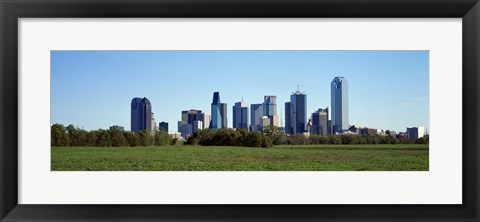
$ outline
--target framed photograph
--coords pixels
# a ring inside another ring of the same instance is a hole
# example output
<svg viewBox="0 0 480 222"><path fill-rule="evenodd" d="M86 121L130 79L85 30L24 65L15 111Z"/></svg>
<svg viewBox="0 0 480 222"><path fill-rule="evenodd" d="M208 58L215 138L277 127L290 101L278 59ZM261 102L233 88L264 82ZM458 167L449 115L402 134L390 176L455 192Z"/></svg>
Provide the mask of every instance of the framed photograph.
<svg viewBox="0 0 480 222"><path fill-rule="evenodd" d="M300 1L171 1L157 0L141 1L40 0L36 1L1 1L0 150L0 221L62 221L129 220L190 221L200 220L237 221L362 221L369 220L402 221L479 221L479 143L478 138L479 36L480 6L476 0L458 1L428 0L402 1Z"/></svg>

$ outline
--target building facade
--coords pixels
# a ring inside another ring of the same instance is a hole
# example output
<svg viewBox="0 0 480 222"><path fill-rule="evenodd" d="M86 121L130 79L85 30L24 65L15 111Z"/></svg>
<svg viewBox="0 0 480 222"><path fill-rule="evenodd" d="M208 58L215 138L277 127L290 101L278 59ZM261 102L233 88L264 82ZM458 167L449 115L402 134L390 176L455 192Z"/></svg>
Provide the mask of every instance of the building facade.
<svg viewBox="0 0 480 222"><path fill-rule="evenodd" d="M197 120L193 122L193 132L197 132L198 130L202 130L203 128L203 122L201 120Z"/></svg>
<svg viewBox="0 0 480 222"><path fill-rule="evenodd" d="M200 119L203 123L203 128L201 129L208 129L210 125L211 119L211 117L209 113L201 113L200 115Z"/></svg>
<svg viewBox="0 0 480 222"><path fill-rule="evenodd" d="M222 123L221 128L223 129L228 128L228 124L227 111L227 104L225 103L221 103L220 106L220 113L222 117Z"/></svg>
<svg viewBox="0 0 480 222"><path fill-rule="evenodd" d="M416 139L421 138L424 136L425 136L425 128L420 126L419 127L415 127L407 128L406 133L408 138Z"/></svg>
<svg viewBox="0 0 480 222"><path fill-rule="evenodd" d="M263 116L267 116L268 117L270 121L270 125L276 126L278 127L279 126L278 122L277 107L277 100L276 96L264 96L263 109Z"/></svg>
<svg viewBox="0 0 480 222"><path fill-rule="evenodd" d="M285 116L286 122L285 128L290 128L287 134L302 134L307 131L307 94L300 92L298 88L297 91L290 96L290 102L286 104L285 108L286 112Z"/></svg>
<svg viewBox="0 0 480 222"><path fill-rule="evenodd" d="M131 132L150 131L152 130L152 123L151 125L152 119L152 107L150 101L146 98L139 98L137 97L132 99L131 104Z"/></svg>
<svg viewBox="0 0 480 222"><path fill-rule="evenodd" d="M261 131L262 129L262 124L263 108L263 104L252 104L251 107L251 112L250 116L251 118L250 125L251 127L250 131Z"/></svg>
<svg viewBox="0 0 480 222"><path fill-rule="evenodd" d="M290 135L293 134L293 131L291 119L291 102L286 102L285 105L285 124L284 129L285 133Z"/></svg>
<svg viewBox="0 0 480 222"><path fill-rule="evenodd" d="M237 102L233 107L233 128L240 129L244 129L248 131L249 129L249 119L248 104L242 101L241 102Z"/></svg>
<svg viewBox="0 0 480 222"><path fill-rule="evenodd" d="M193 125L191 124L184 124L184 123L180 125L180 133L182 138L186 140L186 139L193 134Z"/></svg>
<svg viewBox="0 0 480 222"><path fill-rule="evenodd" d="M220 98L219 92L214 92L212 104L211 102L211 120L209 128L212 129L218 129L227 128L228 124L227 117L227 104L225 103L221 103Z"/></svg>
<svg viewBox="0 0 480 222"><path fill-rule="evenodd" d="M163 122L163 121L159 123L159 131L166 132L170 131L169 130L168 126L168 122Z"/></svg>
<svg viewBox="0 0 480 222"><path fill-rule="evenodd" d="M329 113L328 107L324 109L320 108L316 112L312 113L312 118L311 116L312 123L311 130L311 134L316 135L325 135L329 134L328 127L328 119Z"/></svg>
<svg viewBox="0 0 480 222"><path fill-rule="evenodd" d="M348 130L349 127L348 122L348 84L347 80L343 77L335 77L331 83L331 112L332 120L331 118L332 132L333 134L337 133L341 133Z"/></svg>

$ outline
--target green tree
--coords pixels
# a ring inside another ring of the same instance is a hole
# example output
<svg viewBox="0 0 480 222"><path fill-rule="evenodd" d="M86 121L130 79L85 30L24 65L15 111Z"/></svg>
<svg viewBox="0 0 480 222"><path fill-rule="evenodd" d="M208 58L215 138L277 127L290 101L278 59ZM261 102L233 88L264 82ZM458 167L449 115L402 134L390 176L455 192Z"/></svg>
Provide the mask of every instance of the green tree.
<svg viewBox="0 0 480 222"><path fill-rule="evenodd" d="M77 133L76 140L76 144L77 142L76 146L89 146L88 143L88 132L84 130L79 130Z"/></svg>
<svg viewBox="0 0 480 222"><path fill-rule="evenodd" d="M110 130L111 144L112 146L117 147L127 146L129 145L127 141L127 140L122 132L118 130L112 130L111 132Z"/></svg>
<svg viewBox="0 0 480 222"><path fill-rule="evenodd" d="M100 130L99 133L98 143L97 145L101 147L111 147L112 145L112 144L109 132L105 130Z"/></svg>
<svg viewBox="0 0 480 222"><path fill-rule="evenodd" d="M51 127L51 146L55 147L64 146L69 146L70 144L70 140L64 126L60 124L53 124Z"/></svg>
<svg viewBox="0 0 480 222"><path fill-rule="evenodd" d="M134 133L139 135L138 136L140 141L140 146L152 146L154 143L154 139L150 133L151 132L145 131L141 131L141 132Z"/></svg>
<svg viewBox="0 0 480 222"><path fill-rule="evenodd" d="M154 140L155 145L158 146L164 146L168 145L172 143L172 139L170 135L167 133L163 131L158 131L160 132L156 132Z"/></svg>

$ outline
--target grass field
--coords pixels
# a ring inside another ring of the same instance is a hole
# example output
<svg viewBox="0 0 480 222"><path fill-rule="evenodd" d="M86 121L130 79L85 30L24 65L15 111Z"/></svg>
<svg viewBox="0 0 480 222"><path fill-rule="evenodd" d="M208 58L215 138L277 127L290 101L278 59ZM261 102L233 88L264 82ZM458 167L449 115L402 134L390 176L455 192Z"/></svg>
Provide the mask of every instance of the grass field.
<svg viewBox="0 0 480 222"><path fill-rule="evenodd" d="M51 170L56 171L356 171L360 170L369 171L425 171L429 169L429 150L428 145L418 145L287 145L268 148L226 147L182 146L182 145L159 147L52 147L52 159Z"/></svg>

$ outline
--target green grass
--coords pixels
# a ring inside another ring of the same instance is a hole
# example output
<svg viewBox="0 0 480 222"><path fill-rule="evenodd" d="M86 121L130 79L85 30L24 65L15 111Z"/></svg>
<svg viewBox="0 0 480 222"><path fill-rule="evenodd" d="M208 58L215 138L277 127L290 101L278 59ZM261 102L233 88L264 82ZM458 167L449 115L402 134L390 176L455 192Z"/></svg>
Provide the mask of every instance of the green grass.
<svg viewBox="0 0 480 222"><path fill-rule="evenodd" d="M427 145L285 145L268 148L188 146L174 145L176 146L153 147L52 147L52 159L51 170L56 171L356 171L360 170L371 171L425 171L429 169L429 149Z"/></svg>

